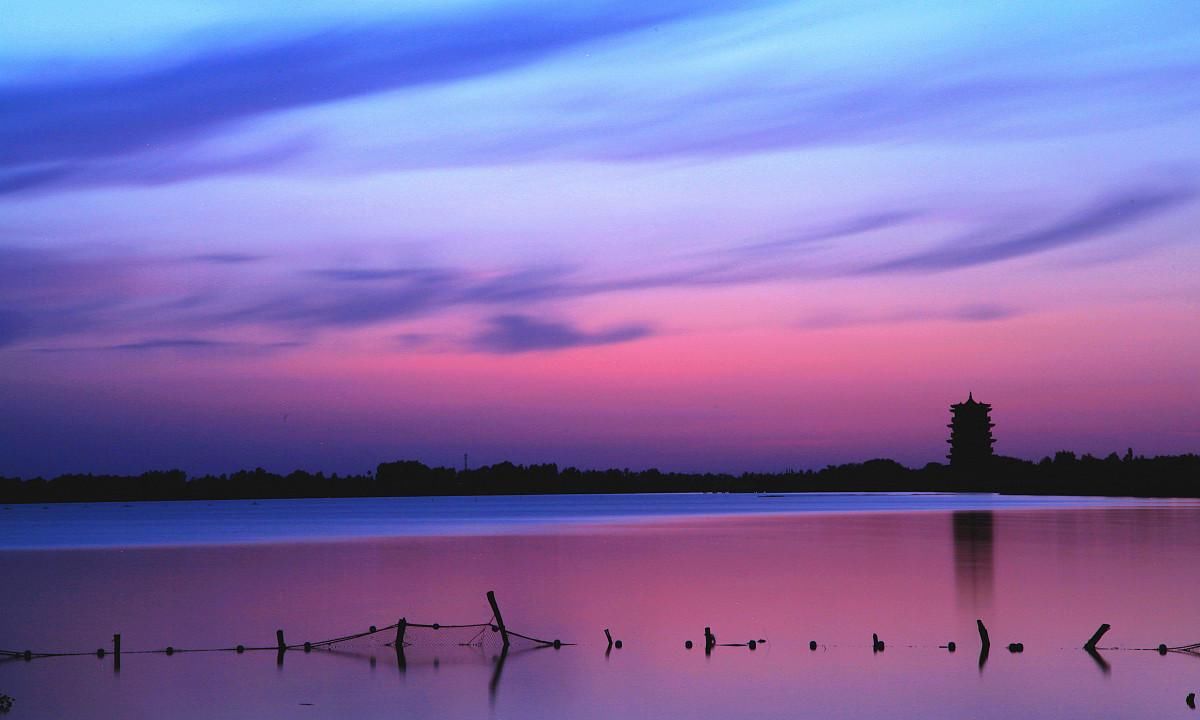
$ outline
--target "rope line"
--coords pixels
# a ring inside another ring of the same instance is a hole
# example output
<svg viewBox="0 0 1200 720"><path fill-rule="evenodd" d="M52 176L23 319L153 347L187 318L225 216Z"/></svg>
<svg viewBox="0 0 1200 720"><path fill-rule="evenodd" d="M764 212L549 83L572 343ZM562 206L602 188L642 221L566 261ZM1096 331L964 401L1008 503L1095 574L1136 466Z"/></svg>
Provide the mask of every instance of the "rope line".
<svg viewBox="0 0 1200 720"><path fill-rule="evenodd" d="M506 628L507 634L511 636L517 637L547 646L553 646L556 641L549 641L531 637ZM576 643L562 643L560 640L559 645L573 645Z"/></svg>
<svg viewBox="0 0 1200 720"><path fill-rule="evenodd" d="M541 648L577 644L553 640L546 640L524 634L501 625L493 594L488 592L493 611L488 621L476 623L456 623L450 624L409 622L403 619L384 626L371 626L368 630L312 642L284 644L281 630L276 645L240 646L206 648L179 648L131 649L118 651L101 648L91 651L43 651L0 649L0 659L13 660L22 659L27 660L58 657L106 656L111 654L119 658L121 654L129 655L234 652L238 653L294 650L303 649L306 653L315 649L332 650L337 645L380 634L409 628L433 630L476 630L465 642L456 643L461 647L480 647L489 630L531 642ZM1095 651L1130 651L1180 654L1200 658L1200 642L1171 646L1161 644L1155 647L1096 647L1094 643L1110 628L1105 623L1083 648L1104 665ZM914 649L934 648L947 649L948 645L910 644L899 646ZM405 641L396 648L396 641L383 644L399 651L416 643ZM863 647L856 643L845 644L823 643L821 648L844 647ZM719 643L724 647L754 647L755 641L744 643ZM1009 645L1010 651L1020 652L1024 649L1022 643L1013 643ZM980 632L986 642L986 633L980 620Z"/></svg>
<svg viewBox="0 0 1200 720"><path fill-rule="evenodd" d="M328 649L335 645L395 630L400 626L399 621L385 626L375 626L367 631L316 641L279 645L243 646L204 648L178 648L174 647L150 649L122 649L120 655L169 654L231 652L259 652L263 651ZM405 622L406 627L435 630L478 629L466 642L457 644L461 646L479 646L488 630L499 631L494 616L490 621L479 623L466 623L450 624ZM57 657L106 656L117 654L105 647L92 651L23 651L0 649L0 656L12 659L37 659ZM554 642L539 639L505 628L509 635L547 646L552 646ZM402 646L409 647L415 643L405 641ZM393 648L396 642L392 641L384 645ZM574 645L574 643L563 643L559 645Z"/></svg>
<svg viewBox="0 0 1200 720"><path fill-rule="evenodd" d="M205 648L170 648L121 650L121 655L171 654L278 651L277 645ZM19 651L8 649L0 649L0 657L19 659L27 656L31 659L62 657L107 656L115 653L107 648L94 651ZM314 642L285 644L284 650L314 649L325 649L334 645L394 630L398 627L398 622L387 626L377 627L375 631L367 631ZM459 629L480 628L467 642L457 644L462 647L478 646L488 630L498 630L498 626L492 623L457 624L453 625L408 623L409 627L432 629ZM1166 647L1165 652L1200 658L1200 642L1192 644ZM1129 647L1110 646L1095 648L1098 652L1164 652L1160 647ZM555 642L537 638L506 628L508 635L546 646L552 646ZM869 644L822 643L821 647L831 648L870 647ZM945 649L945 645L908 644L900 646L912 649ZM745 647L748 643L717 643L722 647ZM578 643L559 642L560 646L574 646ZM1066 647L1058 650L1071 651L1078 648ZM405 648L415 644L410 642L404 642ZM394 641L384 645L394 648Z"/></svg>

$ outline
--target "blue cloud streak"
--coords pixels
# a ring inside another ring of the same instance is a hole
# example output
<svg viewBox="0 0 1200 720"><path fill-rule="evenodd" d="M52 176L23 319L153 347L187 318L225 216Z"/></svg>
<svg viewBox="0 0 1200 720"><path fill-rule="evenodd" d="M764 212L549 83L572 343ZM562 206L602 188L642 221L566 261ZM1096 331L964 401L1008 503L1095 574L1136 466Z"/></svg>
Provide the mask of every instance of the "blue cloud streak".
<svg viewBox="0 0 1200 720"><path fill-rule="evenodd" d="M491 73L528 63L571 46L689 16L723 10L720 3L703 0L670 0L647 4L609 3L583 11L567 3L527 8L510 7L464 18L417 18L378 23L367 27L346 27L247 47L218 49L171 66L123 76L104 76L0 86L0 171L0 192L11 192L64 179L90 161L127 155L195 140L231 123L262 114L330 102L368 94ZM225 168L198 168L194 171L220 171Z"/></svg>
<svg viewBox="0 0 1200 720"><path fill-rule="evenodd" d="M262 288L261 300L248 299L260 291L230 277L231 293L211 297L186 295L148 303L121 283L122 276L144 272L155 263L117 258L81 261L67 253L0 248L0 348L39 338L60 337L91 331L119 333L124 329L182 331L199 337L233 328L258 327L303 336L314 331L363 327L430 315L459 307L528 308L549 302L616 293L671 288L725 287L770 281L815 279L839 276L934 273L999 262L1086 242L1172 210L1195 198L1191 185L1134 187L1106 197L1076 213L988 243L955 242L888 261L850 267L813 268L780 261L792 245L758 246L748 255L745 246L730 247L726 257L708 258L672 269L595 278L569 268L532 266L484 276L461 267L337 267L305 272L281 280L282 285ZM494 316L491 329L475 338L475 348L498 352L632 340L650 333L644 324L589 334L566 325L537 321L522 312ZM889 212L853 218L831 229L804 236L829 239L892 225L908 215ZM215 273L258 258L231 252L188 257L188 262L208 264ZM979 321L1007 317L1008 309L999 306L968 307L953 319Z"/></svg>
<svg viewBox="0 0 1200 720"><path fill-rule="evenodd" d="M1034 44L1029 59L1002 52L953 50L963 39L914 30L903 36L913 42L944 42L955 65L931 71L923 62L899 62L892 71L849 66L832 73L806 72L802 64L784 77L769 76L771 65L756 65L758 45L775 49L766 58L778 70L804 62L810 25L796 23L758 38L737 61L723 56L718 66L671 44L712 35L712 48L721 55L729 28L718 22L686 22L776 4L767 0L732 7L714 0L672 0L647 4L606 0L597 4L539 3L459 16L409 17L207 50L187 60L115 74L0 85L0 196L45 188L117 183L161 183L275 167L323 148L309 137L215 161L187 157L196 142L233 132L246 121L277 112L329 104L391 90L455 82L529 66L595 41L607 40L619 47L594 63L570 59L539 79L558 78L545 89L566 91L568 98L517 95L512 107L497 108L495 96L451 110L419 130L384 134L358 156L330 147L339 167L421 168L521 162L546 159L636 161L681 157L726 157L782 148L932 139L939 141L1086 132L1183 119L1200 110L1195 57L1178 50L1130 59L1109 46L1070 51L1071 43ZM855 34L869 40L894 13L840 6L830 13L851 15ZM987 10L959 28L963 36L986 32ZM627 82L630 67L642 67L655 84ZM1180 28L1196 14L1176 6ZM1046 32L1067 35L1074 29L1060 23ZM1142 11L1167 26L1158 8ZM647 37L651 27L671 40ZM659 70L656 58L673 68Z"/></svg>
<svg viewBox="0 0 1200 720"><path fill-rule="evenodd" d="M490 318L487 329L475 336L471 344L475 349L490 353L507 354L612 344L643 338L651 333L650 327L642 325L627 325L594 332L583 331L567 323L540 319L525 315L501 315Z"/></svg>
<svg viewBox="0 0 1200 720"><path fill-rule="evenodd" d="M864 268L862 273L935 272L986 264L1044 252L1069 245L1080 243L1160 214L1194 199L1197 192L1190 185L1160 188L1136 188L1104 198L1090 206L1061 220L1024 232L1014 233L1000 240L986 243L975 243L961 239L931 250L917 253Z"/></svg>

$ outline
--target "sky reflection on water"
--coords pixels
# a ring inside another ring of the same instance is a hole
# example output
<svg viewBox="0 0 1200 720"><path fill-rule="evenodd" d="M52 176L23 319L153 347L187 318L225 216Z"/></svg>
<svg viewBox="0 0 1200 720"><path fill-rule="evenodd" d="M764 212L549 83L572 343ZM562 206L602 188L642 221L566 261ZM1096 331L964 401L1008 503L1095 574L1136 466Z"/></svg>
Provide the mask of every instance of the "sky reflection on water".
<svg viewBox="0 0 1200 720"><path fill-rule="evenodd" d="M1199 658L1128 649L1200 641L1194 559L1200 544L1200 509L1190 503L1106 507L705 516L570 525L568 530L475 535L431 535L330 542L0 552L1 576L14 579L0 615L0 648L53 650L101 648L119 631L128 649L274 644L274 629L285 628L290 642L321 639L394 622L401 614L416 622L483 622L490 616L483 592L496 589L508 625L529 634L578 642L579 646L510 654L493 689L498 647L461 648L442 638L414 636L403 672L389 649L364 644L335 653L290 651L280 668L272 653L125 656L120 674L95 657L0 662L0 691L16 697L20 717L714 717L1167 717L1188 712L1183 697L1195 688ZM1102 621L1114 625L1100 645L1110 673L1078 649ZM719 647L706 658L701 635L711 625L722 643L766 638L757 649ZM987 621L994 644L985 668L978 667L977 616ZM624 647L605 656L604 627L623 640ZM883 654L870 651L873 631L888 643ZM1022 655L1004 649L1013 640L1026 644ZM957 653L937 647L952 639Z"/></svg>

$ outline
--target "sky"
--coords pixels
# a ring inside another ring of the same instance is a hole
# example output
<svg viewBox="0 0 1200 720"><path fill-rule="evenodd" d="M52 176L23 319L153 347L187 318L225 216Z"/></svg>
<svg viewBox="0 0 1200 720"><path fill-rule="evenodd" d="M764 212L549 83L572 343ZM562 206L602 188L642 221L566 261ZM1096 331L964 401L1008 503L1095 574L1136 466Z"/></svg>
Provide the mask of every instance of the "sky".
<svg viewBox="0 0 1200 720"><path fill-rule="evenodd" d="M1200 451L1200 3L1180 1L826 1L442 0L436 2L232 0L6 0L0 48L0 476L182 468L197 474L251 467L359 473L396 458L451 465L512 462L697 471L783 470L889 456L913 466L944 459L950 405L971 394L992 405L998 453L1033 459L1058 451L1154 454Z"/></svg>

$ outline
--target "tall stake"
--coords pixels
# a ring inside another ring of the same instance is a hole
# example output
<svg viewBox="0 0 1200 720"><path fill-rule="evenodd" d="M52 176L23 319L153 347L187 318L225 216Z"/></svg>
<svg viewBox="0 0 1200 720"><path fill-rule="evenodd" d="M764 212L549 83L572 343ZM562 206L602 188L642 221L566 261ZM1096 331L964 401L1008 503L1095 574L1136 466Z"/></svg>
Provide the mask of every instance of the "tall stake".
<svg viewBox="0 0 1200 720"><path fill-rule="evenodd" d="M981 644L978 663L980 673L982 673L989 656L990 648L990 638L987 630L981 619L977 619L977 628L979 633Z"/></svg>
<svg viewBox="0 0 1200 720"><path fill-rule="evenodd" d="M984 651L990 650L990 640L988 632L982 620L977 620L977 627L981 642L981 646Z"/></svg>
<svg viewBox="0 0 1200 720"><path fill-rule="evenodd" d="M406 669L406 658L404 648L404 641L407 625L406 618L402 618L397 622L396 636L394 647L400 672L403 673Z"/></svg>
<svg viewBox="0 0 1200 720"><path fill-rule="evenodd" d="M501 634L504 648L508 648L510 643L507 631L499 608L496 600L494 591L489 590L487 593L487 598L490 605L499 630Z"/></svg>

